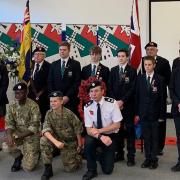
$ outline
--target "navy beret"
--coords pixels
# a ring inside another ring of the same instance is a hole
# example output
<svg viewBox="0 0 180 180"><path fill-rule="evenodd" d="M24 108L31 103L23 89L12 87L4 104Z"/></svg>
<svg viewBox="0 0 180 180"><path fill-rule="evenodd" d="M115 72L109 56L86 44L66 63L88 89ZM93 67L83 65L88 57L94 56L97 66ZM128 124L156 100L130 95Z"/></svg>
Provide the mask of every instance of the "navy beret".
<svg viewBox="0 0 180 180"><path fill-rule="evenodd" d="M37 46L33 52L33 54L36 52L46 52L46 51L43 47Z"/></svg>
<svg viewBox="0 0 180 180"><path fill-rule="evenodd" d="M20 90L27 90L27 84L26 84L22 82L19 82L21 83L17 83L13 88L13 91Z"/></svg>
<svg viewBox="0 0 180 180"><path fill-rule="evenodd" d="M49 99L51 97L63 97L63 93L60 91L53 91L55 92L51 92L49 95Z"/></svg>
<svg viewBox="0 0 180 180"><path fill-rule="evenodd" d="M88 88L88 92L93 88L98 87L96 86L101 86L102 85L101 81L97 80L94 81L90 84Z"/></svg>
<svg viewBox="0 0 180 180"><path fill-rule="evenodd" d="M156 47L157 49L157 43L153 42L148 42L150 43L146 44L145 49L148 47Z"/></svg>

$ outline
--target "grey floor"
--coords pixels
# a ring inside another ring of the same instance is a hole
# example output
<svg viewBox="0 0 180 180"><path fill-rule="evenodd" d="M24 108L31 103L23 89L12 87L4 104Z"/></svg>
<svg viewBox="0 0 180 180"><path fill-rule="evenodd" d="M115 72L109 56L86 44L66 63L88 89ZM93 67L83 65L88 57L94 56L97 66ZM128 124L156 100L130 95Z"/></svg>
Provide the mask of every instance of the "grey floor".
<svg viewBox="0 0 180 180"><path fill-rule="evenodd" d="M115 166L114 171L112 175L103 175L101 170L98 166L98 177L93 179L104 180L125 180L123 179L130 180L179 180L180 178L180 172L175 173L170 171L171 166L175 164L177 159L177 151L176 146L172 145L167 145L165 148L163 156L159 157L159 166L156 170L142 169L140 166L143 160L143 154L139 151L141 150L137 150L136 157L136 166L132 167L127 167L126 165L126 161L116 163ZM42 162L40 162L39 167L34 171L30 173L25 172L22 170L18 172L14 173L10 172L10 168L13 162L13 159L9 156L1 151L0 154L0 180L40 180L41 175L43 171L43 167ZM81 170L80 170L75 173L67 173L63 172L62 167L60 160L60 157L58 157L54 159L53 164L54 176L50 179L55 180L60 180L58 179L67 180L79 180L83 177L82 176L86 170L86 161L83 162L83 166ZM174 124L172 120L168 120L167 123L167 136L175 136Z"/></svg>

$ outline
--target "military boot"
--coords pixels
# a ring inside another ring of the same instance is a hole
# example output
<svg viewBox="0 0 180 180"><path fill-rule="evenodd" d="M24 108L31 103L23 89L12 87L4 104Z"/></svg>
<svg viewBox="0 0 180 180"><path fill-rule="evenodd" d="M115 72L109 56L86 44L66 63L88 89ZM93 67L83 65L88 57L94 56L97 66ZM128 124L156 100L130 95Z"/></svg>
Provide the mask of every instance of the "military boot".
<svg viewBox="0 0 180 180"><path fill-rule="evenodd" d="M53 176L52 165L50 164L45 164L45 169L43 175L41 176L41 180L49 180L49 178Z"/></svg>
<svg viewBox="0 0 180 180"><path fill-rule="evenodd" d="M11 172L16 172L20 170L21 168L21 164L23 156L21 153L17 158L16 157L14 163L11 168Z"/></svg>

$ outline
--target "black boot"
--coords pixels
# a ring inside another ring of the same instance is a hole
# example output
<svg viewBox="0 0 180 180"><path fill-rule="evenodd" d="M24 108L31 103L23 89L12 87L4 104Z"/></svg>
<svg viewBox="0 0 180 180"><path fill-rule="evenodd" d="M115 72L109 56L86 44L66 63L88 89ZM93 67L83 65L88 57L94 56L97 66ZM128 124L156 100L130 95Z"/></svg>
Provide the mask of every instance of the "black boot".
<svg viewBox="0 0 180 180"><path fill-rule="evenodd" d="M50 164L45 164L45 169L43 175L41 176L41 180L49 180L49 178L53 176L52 165Z"/></svg>
<svg viewBox="0 0 180 180"><path fill-rule="evenodd" d="M16 157L14 163L11 168L11 172L16 172L20 170L21 168L21 164L23 156L21 153L17 158Z"/></svg>

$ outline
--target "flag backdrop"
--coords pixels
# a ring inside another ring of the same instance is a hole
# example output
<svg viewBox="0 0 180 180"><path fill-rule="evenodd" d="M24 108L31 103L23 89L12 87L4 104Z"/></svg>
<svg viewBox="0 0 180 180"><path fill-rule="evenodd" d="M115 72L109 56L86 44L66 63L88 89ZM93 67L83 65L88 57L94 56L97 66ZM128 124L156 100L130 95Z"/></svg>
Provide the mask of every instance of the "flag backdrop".
<svg viewBox="0 0 180 180"><path fill-rule="evenodd" d="M29 0L27 0L25 12L24 14L23 29L21 33L21 39L20 56L20 63L18 68L19 72L19 79L25 80L27 82L29 80L31 71L30 67L31 65L31 32L30 16L29 9Z"/></svg>
<svg viewBox="0 0 180 180"><path fill-rule="evenodd" d="M89 52L89 48L93 46L98 44L102 49L102 61L106 63L103 63L111 68L114 64L115 59L116 61L116 51L120 48L128 48L130 33L130 26L126 25L99 25L95 24L93 25L85 24L79 25L73 24L75 25L66 25L66 31L64 32L66 36L66 40L71 43L71 55L74 59L78 60L81 64L83 66L88 64L90 59ZM46 50L46 61L52 62L59 59L59 55L58 53L59 49L59 45L62 41L62 24L39 24L35 24L31 23L31 34L32 50L34 50L36 46L43 46ZM16 23L2 23L0 26L0 51L4 51L8 46L13 46L16 42L20 42L21 33L23 29L23 25Z"/></svg>
<svg viewBox="0 0 180 180"><path fill-rule="evenodd" d="M130 42L130 47L131 53L130 62L133 67L137 69L139 69L141 62L142 55L141 52L141 45L140 32L139 21L138 4L138 0L133 0L132 10L131 19L131 25Z"/></svg>

